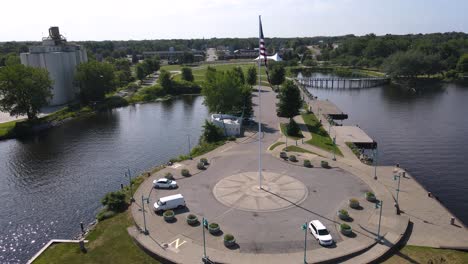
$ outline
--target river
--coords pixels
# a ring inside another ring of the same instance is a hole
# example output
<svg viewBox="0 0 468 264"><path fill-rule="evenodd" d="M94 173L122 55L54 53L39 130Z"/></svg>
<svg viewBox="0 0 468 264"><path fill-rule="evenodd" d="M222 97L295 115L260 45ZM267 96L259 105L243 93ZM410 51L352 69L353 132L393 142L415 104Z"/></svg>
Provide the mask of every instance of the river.
<svg viewBox="0 0 468 264"><path fill-rule="evenodd" d="M436 195L447 208L465 223L468 223L468 165L465 148L468 144L468 124L466 115L468 114L468 86L450 83L434 83L425 85L414 90L392 85L365 89L329 89L309 88L309 91L320 99L328 99L333 102L343 111L349 115L349 119L344 121L345 125L359 125L372 138L377 141L379 150L378 163L382 165L393 165L398 163L407 170L429 191ZM330 77L331 75L315 73L315 77ZM404 191L404 185L400 188Z"/></svg>
<svg viewBox="0 0 468 264"><path fill-rule="evenodd" d="M0 210L0 263L23 263L40 249L44 243L53 238L69 239L80 232L79 222L90 223L100 208L100 200L106 192L118 190L121 183L127 184L129 179L124 177L124 171L129 167L134 175L168 161L169 159L188 152L188 134L190 137L192 146L198 143L204 120L209 116L201 96L185 96L179 99L161 102L143 104L116 109L88 118L70 121L61 126L53 128L34 138L25 140L9 140L0 142L0 199L2 203Z"/></svg>

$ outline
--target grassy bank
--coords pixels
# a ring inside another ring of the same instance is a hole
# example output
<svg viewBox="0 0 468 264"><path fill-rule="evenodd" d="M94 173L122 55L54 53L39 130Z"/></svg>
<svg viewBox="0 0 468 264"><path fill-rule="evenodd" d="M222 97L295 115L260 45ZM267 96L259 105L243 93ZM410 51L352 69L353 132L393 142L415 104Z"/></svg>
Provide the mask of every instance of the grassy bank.
<svg viewBox="0 0 468 264"><path fill-rule="evenodd" d="M288 146L283 149L284 151L293 152L303 153L316 154L312 152L302 148L295 146Z"/></svg>
<svg viewBox="0 0 468 264"><path fill-rule="evenodd" d="M444 263L457 264L468 263L468 252L458 251L454 250L438 249L426 247L414 246L408 246L410 245L404 247L398 252L394 255L382 263L389 264L416 263Z"/></svg>
<svg viewBox="0 0 468 264"><path fill-rule="evenodd" d="M273 150L278 146L286 143L282 142L277 142L273 144L269 147L269 150Z"/></svg>
<svg viewBox="0 0 468 264"><path fill-rule="evenodd" d="M288 135L287 130L287 125L289 125L285 123L281 123L280 126L281 131L283 135L287 136L289 138L294 140L298 140L302 138L304 138L304 137L300 131L299 132L297 135Z"/></svg>
<svg viewBox="0 0 468 264"><path fill-rule="evenodd" d="M20 122L16 120L15 121L11 121L3 123L0 123L0 140L3 137L8 137L12 130L15 126L17 122Z"/></svg>
<svg viewBox="0 0 468 264"><path fill-rule="evenodd" d="M337 155L343 156L339 148L335 145L330 137L313 113L309 113L301 115L309 131L312 135L312 139L305 142L308 144L313 145L329 152L333 152Z"/></svg>

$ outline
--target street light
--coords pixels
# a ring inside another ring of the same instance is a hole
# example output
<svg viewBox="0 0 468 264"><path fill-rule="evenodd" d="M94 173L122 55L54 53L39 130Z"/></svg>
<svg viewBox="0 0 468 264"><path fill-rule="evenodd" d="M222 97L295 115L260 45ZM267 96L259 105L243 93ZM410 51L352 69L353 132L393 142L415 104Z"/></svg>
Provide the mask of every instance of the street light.
<svg viewBox="0 0 468 264"><path fill-rule="evenodd" d="M303 263L306 264L307 264L307 259L306 255L307 247L307 222L301 226L302 230L304 230L305 235L304 240L304 258Z"/></svg>
<svg viewBox="0 0 468 264"><path fill-rule="evenodd" d="M145 209L144 207L145 201L148 205L149 203L149 197L145 198L142 194L142 209L144 225L144 232L143 232L146 236L148 233L148 231L146 225L145 213Z"/></svg>
<svg viewBox="0 0 468 264"><path fill-rule="evenodd" d="M203 235L203 251L204 249L203 256L203 260L206 264L207 257L206 253L206 249L205 232L205 227L208 227L208 223L207 218L206 220L203 216L202 220L202 224L201 227L202 225Z"/></svg>
<svg viewBox="0 0 468 264"><path fill-rule="evenodd" d="M374 166L374 180L377 180L377 157L378 153L377 148L376 146L373 150L374 160L373 158Z"/></svg>
<svg viewBox="0 0 468 264"><path fill-rule="evenodd" d="M380 240L380 235L381 219L382 213L383 201L379 200L377 200L375 204L375 207L376 209L380 208L379 221L378 227L377 240Z"/></svg>
<svg viewBox="0 0 468 264"><path fill-rule="evenodd" d="M406 173L401 171L396 168L394 170L394 180L396 181L398 177L398 183L396 191L396 205L395 203L396 209L396 213L399 214L400 214L399 205L399 199L400 183L401 177Z"/></svg>
<svg viewBox="0 0 468 264"><path fill-rule="evenodd" d="M334 144L333 152L333 160L336 161L336 154L335 156L336 148L336 134L334 138L333 136L333 146Z"/></svg>
<svg viewBox="0 0 468 264"><path fill-rule="evenodd" d="M129 182L130 194L131 198L130 201L133 202L135 201L133 195L132 186L131 175L130 170L128 167L128 172L125 172L125 176L129 178Z"/></svg>

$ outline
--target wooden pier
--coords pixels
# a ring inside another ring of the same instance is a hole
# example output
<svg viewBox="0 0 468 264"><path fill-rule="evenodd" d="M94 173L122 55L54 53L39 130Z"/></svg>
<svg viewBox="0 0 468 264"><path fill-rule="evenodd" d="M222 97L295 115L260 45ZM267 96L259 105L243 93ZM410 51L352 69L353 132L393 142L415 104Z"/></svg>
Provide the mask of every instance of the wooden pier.
<svg viewBox="0 0 468 264"><path fill-rule="evenodd" d="M302 78L298 78L297 81L300 84L307 87L318 88L344 89L355 89L368 88L380 86L386 84L390 82L390 78L379 77L357 78L350 79L344 78L319 78L306 77Z"/></svg>

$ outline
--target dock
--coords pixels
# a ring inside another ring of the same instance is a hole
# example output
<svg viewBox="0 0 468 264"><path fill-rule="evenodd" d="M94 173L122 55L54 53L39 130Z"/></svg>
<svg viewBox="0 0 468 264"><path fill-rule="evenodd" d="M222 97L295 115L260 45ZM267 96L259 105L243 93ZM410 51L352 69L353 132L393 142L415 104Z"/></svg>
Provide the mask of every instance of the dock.
<svg viewBox="0 0 468 264"><path fill-rule="evenodd" d="M322 78L305 77L301 78L297 78L297 82L305 86L315 88L321 88L352 89L356 89L376 87L386 84L390 82L390 78L382 77L377 77L355 78L352 79L348 78Z"/></svg>
<svg viewBox="0 0 468 264"><path fill-rule="evenodd" d="M373 149L377 147L377 142L374 141L371 137L367 135L367 133L357 126L334 126L333 129L335 131L336 135L337 138L341 138L341 141L354 143L357 147L362 148L369 149Z"/></svg>
<svg viewBox="0 0 468 264"><path fill-rule="evenodd" d="M315 107L317 111L317 115L324 115L329 118L335 120L343 120L348 118L348 115L345 113L334 104L331 102L327 100L314 100Z"/></svg>

